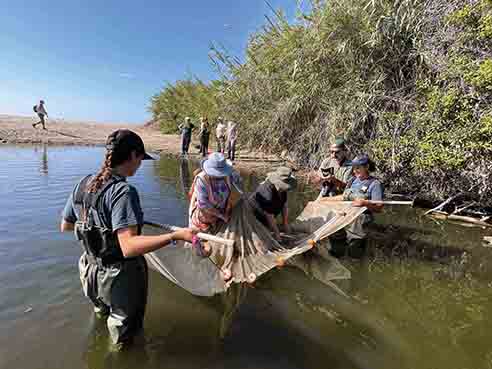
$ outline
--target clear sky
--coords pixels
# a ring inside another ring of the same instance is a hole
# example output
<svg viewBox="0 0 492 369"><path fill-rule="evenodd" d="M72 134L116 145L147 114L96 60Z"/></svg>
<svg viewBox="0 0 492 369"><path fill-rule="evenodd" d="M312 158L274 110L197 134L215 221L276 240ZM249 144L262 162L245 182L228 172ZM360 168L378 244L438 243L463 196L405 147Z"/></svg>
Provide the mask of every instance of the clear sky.
<svg viewBox="0 0 492 369"><path fill-rule="evenodd" d="M0 0L0 110L0 114L33 115L32 107L41 97L45 100L48 113L55 118L112 122L129 122L142 123L150 117L146 110L150 96L158 92L164 83L182 79L191 73L205 80L216 77L207 55L211 42L219 42L241 57L249 35L264 23L264 14L272 14L264 0L144 0L140 2L125 0ZM291 16L295 13L296 0L269 0L275 8L283 8Z"/></svg>

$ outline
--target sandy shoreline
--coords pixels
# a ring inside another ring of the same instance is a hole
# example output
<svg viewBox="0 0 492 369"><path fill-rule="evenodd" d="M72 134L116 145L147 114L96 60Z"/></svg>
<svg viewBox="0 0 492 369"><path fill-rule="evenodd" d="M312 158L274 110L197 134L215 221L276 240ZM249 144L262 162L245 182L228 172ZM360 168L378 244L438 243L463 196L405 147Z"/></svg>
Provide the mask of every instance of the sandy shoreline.
<svg viewBox="0 0 492 369"><path fill-rule="evenodd" d="M97 146L104 145L107 136L117 128L127 128L136 132L141 136L149 152L171 155L180 155L180 135L165 135L155 128L141 125L135 125L120 123L96 123L68 121L63 119L47 119L46 130L42 129L40 125L33 129L32 124L38 120L35 116L25 117L0 114L0 144L37 144L60 145L76 145ZM246 152L239 149L236 162L238 166L255 167L275 166L284 163L281 159L277 157L256 152ZM194 137L190 149L190 156L199 158L198 151L194 146L199 142ZM215 147L212 141L210 147Z"/></svg>

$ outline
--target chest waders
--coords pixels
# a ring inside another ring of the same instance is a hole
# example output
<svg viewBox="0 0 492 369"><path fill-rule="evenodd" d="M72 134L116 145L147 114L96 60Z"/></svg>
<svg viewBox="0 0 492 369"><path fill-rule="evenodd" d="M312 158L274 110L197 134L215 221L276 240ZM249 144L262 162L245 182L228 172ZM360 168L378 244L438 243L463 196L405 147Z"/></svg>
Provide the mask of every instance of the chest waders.
<svg viewBox="0 0 492 369"><path fill-rule="evenodd" d="M107 324L112 342L116 344L130 341L142 328L147 298L148 282L147 265L143 256L131 258L124 258L117 236L112 231L108 217L104 217L105 214L103 196L109 188L124 180L112 177L97 193L87 193L86 188L92 176L88 176L82 180L74 197L74 205L80 209L80 218L75 224L75 236L80 242L84 251L79 261L79 268L80 278L85 296L93 302L96 313L107 316Z"/></svg>
<svg viewBox="0 0 492 369"><path fill-rule="evenodd" d="M355 221L345 228L344 242L342 243L336 241L332 243L332 253L338 257L346 255L355 258L361 258L364 254L367 246L368 226L374 219L372 214L370 211L366 211L358 217ZM371 185L376 179L374 178L370 178L367 185L357 189L351 189L354 179L351 179L347 184L347 189L343 195L343 200L347 201L360 200L369 200L368 190Z"/></svg>

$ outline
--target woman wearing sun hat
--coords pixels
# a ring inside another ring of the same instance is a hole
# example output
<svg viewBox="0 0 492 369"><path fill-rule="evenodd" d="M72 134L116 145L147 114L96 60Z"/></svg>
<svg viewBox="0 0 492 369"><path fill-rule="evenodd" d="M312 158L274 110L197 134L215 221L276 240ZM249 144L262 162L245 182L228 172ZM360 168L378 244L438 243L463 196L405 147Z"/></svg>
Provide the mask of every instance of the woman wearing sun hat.
<svg viewBox="0 0 492 369"><path fill-rule="evenodd" d="M198 228L203 231L212 231L219 223L226 223L229 221L232 208L231 196L232 188L231 174L233 173L233 168L226 160L223 154L219 153L213 153L201 162L202 171L196 175L192 186L189 212L190 224Z"/></svg>
<svg viewBox="0 0 492 369"><path fill-rule="evenodd" d="M282 214L283 225L286 231L289 232L287 196L287 192L297 188L297 181L292 174L292 169L287 167L279 167L276 171L268 173L265 181L261 183L250 197L249 201L254 210L256 218L274 233L276 239L280 241L280 232L275 219L278 215Z"/></svg>

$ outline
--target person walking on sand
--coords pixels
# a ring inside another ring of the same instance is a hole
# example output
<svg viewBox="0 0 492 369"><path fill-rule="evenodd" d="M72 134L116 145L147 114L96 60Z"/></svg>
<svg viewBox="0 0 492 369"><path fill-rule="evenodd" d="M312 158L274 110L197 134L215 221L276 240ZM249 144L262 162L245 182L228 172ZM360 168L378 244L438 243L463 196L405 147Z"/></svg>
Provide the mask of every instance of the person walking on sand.
<svg viewBox="0 0 492 369"><path fill-rule="evenodd" d="M32 124L33 128L35 128L38 124L42 124L43 129L46 130L45 123L45 116L48 117L48 114L44 106L45 103L44 100L40 100L39 104L34 106L33 108L34 112L36 112L40 120L39 122Z"/></svg>
<svg viewBox="0 0 492 369"><path fill-rule="evenodd" d="M218 117L218 123L216 129L217 149L217 151L223 154L224 154L226 147L226 130L227 128L224 122L222 117Z"/></svg>
<svg viewBox="0 0 492 369"><path fill-rule="evenodd" d="M127 178L135 175L143 160L154 159L145 152L143 140L135 133L126 129L119 129L110 134L106 141L106 150L103 165L97 174L87 176L78 182L67 200L61 219L61 231L75 231L75 236L81 243L83 253L79 260L79 268L80 278L85 296L90 299L98 316L107 318L106 322L112 342L117 345L130 343L143 327L148 291L148 272L146 260L143 255L169 245L176 239L191 242L196 232L190 228L181 228L171 233L156 235L140 235L144 224L144 215L136 188L127 182Z"/></svg>

